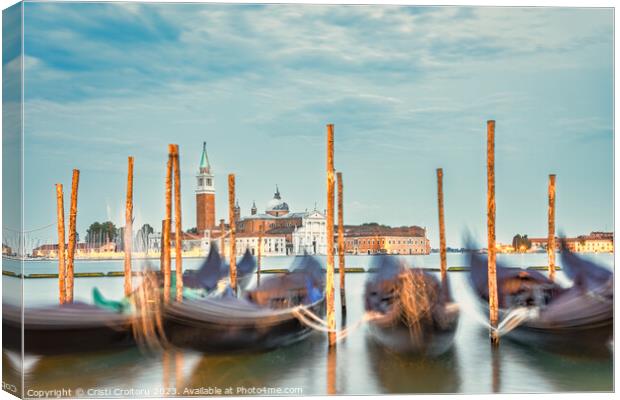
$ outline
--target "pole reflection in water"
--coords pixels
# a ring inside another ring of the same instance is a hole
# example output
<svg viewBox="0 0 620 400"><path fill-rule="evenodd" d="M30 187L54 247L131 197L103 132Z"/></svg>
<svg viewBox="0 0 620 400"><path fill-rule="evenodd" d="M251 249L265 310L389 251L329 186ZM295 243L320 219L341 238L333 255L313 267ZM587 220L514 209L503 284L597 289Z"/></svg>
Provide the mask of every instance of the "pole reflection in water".
<svg viewBox="0 0 620 400"><path fill-rule="evenodd" d="M368 364L373 366L372 370L383 393L407 393L411 394L420 393L457 393L461 391L461 381L459 361L456 350L451 349L439 357L433 358L421 357L408 354L400 354L389 351L376 343L368 336L366 340L367 352L369 358Z"/></svg>
<svg viewBox="0 0 620 400"><path fill-rule="evenodd" d="M86 389L103 387L130 388L140 388L144 386L140 383L135 383L138 375L144 370L143 366L151 366L155 359L144 355L136 348L109 353L109 352L80 353L64 355L44 356L26 356L26 360L35 361L30 365L25 364L24 377L26 388L36 390L53 390L60 387L70 389L74 392L78 388ZM6 374L7 364L4 364L4 374Z"/></svg>
<svg viewBox="0 0 620 400"><path fill-rule="evenodd" d="M329 346L328 350L327 367L327 393L331 395L336 394L336 346Z"/></svg>
<svg viewBox="0 0 620 400"><path fill-rule="evenodd" d="M491 347L492 371L492 393L501 393L501 369L500 350L497 346L493 345Z"/></svg>
<svg viewBox="0 0 620 400"><path fill-rule="evenodd" d="M163 377L162 388L164 389L164 393L165 393L165 389L169 387L170 379L170 350L165 350L162 354L162 373Z"/></svg>
<svg viewBox="0 0 620 400"><path fill-rule="evenodd" d="M179 391L182 391L184 382L183 369L184 362L183 353L179 351L175 351L175 387L177 391L177 396L179 393Z"/></svg>

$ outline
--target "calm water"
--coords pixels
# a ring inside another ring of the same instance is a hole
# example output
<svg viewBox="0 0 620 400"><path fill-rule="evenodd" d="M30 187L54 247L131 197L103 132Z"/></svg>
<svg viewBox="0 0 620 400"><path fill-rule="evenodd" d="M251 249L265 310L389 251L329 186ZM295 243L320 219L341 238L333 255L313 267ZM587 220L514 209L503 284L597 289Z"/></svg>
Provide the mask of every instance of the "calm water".
<svg viewBox="0 0 620 400"><path fill-rule="evenodd" d="M392 354L375 345L362 326L337 345L337 351L328 357L326 339L322 333L316 333L301 343L267 353L229 356L213 356L190 352L159 354L141 354L139 350L73 356L27 357L24 364L26 388L34 390L82 389L85 394L124 397L135 395L159 397L166 393L205 395L207 391L233 389L232 394L245 394L236 390L268 387L287 389L299 394L459 393L601 391L613 391L613 362L611 354L605 360L548 353L503 340L498 352L492 353L488 340L488 332L482 323L486 317L479 310L467 283L467 272L450 272L449 276L455 299L461 306L461 317L453 350L438 359L426 360ZM123 278L78 278L75 283L76 299L90 302L91 289L98 286L109 298L120 298L123 288ZM363 313L362 293L367 273L348 273L346 279L348 313L346 323L351 326L360 319ZM24 279L24 290L27 305L56 302L57 281L53 279ZM546 254L523 255L500 255L499 260L509 265L545 265ZM77 272L122 270L122 261L78 262L75 267ZM19 299L19 280L3 276L4 302ZM25 273L52 272L57 268L55 262L28 262ZM437 255L408 257L413 265L424 267L437 267L439 263ZM19 359L16 355L4 353L4 381L17 379L8 367ZM265 268L284 268L292 262L289 256L265 259ZM372 257L352 256L347 258L347 266L368 267ZM448 266L467 265L462 254L448 254ZM590 256L613 269L613 257L610 253ZM201 260L184 260L185 268L196 268ZM3 270L19 269L18 265L5 260ZM338 314L338 324L343 322Z"/></svg>

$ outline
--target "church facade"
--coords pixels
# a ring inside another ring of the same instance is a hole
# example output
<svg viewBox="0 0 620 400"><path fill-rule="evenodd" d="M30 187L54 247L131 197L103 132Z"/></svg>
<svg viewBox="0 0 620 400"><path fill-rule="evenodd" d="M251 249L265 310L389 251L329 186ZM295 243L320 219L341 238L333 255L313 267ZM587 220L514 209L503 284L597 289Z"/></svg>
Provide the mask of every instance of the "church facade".
<svg viewBox="0 0 620 400"><path fill-rule="evenodd" d="M283 199L278 187L276 185L276 190L272 199L267 203L264 213L259 213L254 201L249 216L243 217L239 216L236 222L237 231L241 236L246 238L271 237L284 238L285 248L279 246L278 251L284 255L295 255L304 253L321 255L326 254L327 246L326 216L317 210L298 212L291 212L288 204ZM251 240L243 242L241 246L244 252L246 247L253 251L255 246L248 247L249 243L255 243Z"/></svg>

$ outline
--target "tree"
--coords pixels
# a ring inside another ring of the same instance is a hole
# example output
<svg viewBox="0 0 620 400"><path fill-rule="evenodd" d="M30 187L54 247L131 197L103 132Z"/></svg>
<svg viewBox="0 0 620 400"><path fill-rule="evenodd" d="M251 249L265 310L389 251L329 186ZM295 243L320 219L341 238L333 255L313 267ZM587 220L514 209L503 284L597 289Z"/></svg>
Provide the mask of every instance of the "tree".
<svg viewBox="0 0 620 400"><path fill-rule="evenodd" d="M138 231L136 235L137 241L142 247L147 254L148 252L149 236L154 233L154 229L151 225L147 223L148 224L143 224L143 226Z"/></svg>
<svg viewBox="0 0 620 400"><path fill-rule="evenodd" d="M197 235L198 233L198 229L195 227L188 229L187 232L187 233Z"/></svg>
<svg viewBox="0 0 620 400"><path fill-rule="evenodd" d="M145 224L140 228L140 233L141 233L146 236L150 235L150 234L154 233L154 229L153 228L149 223Z"/></svg>
<svg viewBox="0 0 620 400"><path fill-rule="evenodd" d="M516 253L517 252L524 252L530 249L531 247L531 242L528 237L527 235L522 235L518 234L513 237L512 245Z"/></svg>
<svg viewBox="0 0 620 400"><path fill-rule="evenodd" d="M96 222L92 223L88 229L87 228L86 242L92 245L100 245L104 243L110 242L115 240L118 234L116 226L111 221L107 221L103 223Z"/></svg>

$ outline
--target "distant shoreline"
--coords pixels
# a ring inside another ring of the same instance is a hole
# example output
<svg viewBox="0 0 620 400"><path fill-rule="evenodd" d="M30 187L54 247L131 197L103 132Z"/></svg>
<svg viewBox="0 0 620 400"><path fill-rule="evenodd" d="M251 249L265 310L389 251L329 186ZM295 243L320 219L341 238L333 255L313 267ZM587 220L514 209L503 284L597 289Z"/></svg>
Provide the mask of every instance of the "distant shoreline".
<svg viewBox="0 0 620 400"><path fill-rule="evenodd" d="M19 257L3 255L2 258L11 260L29 262L57 262L59 258L44 258L40 257L30 258L19 258ZM123 261L124 257L94 258L87 258L81 257L75 259L75 261L84 262L82 261L93 262ZM159 255L154 257L136 257L131 259L135 261L139 261L160 260ZM391 254L344 254L348 257L362 257L382 255L393 255ZM503 254L517 255L538 254L543 254L547 252L527 252L523 253L497 253L498 255ZM428 256L440 253L431 251L429 254L416 254L408 255L392 254L395 256ZM274 255L270 256L264 256L261 258L279 258L301 256L299 255ZM204 259L208 255L193 256L183 256L182 259L192 260L195 259ZM614 252L580 252L577 254L614 254ZM466 254L466 251L451 251L450 254ZM316 254L312 256L325 257L326 255L324 254Z"/></svg>

